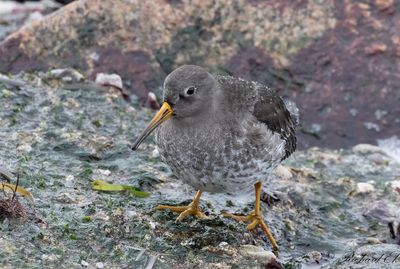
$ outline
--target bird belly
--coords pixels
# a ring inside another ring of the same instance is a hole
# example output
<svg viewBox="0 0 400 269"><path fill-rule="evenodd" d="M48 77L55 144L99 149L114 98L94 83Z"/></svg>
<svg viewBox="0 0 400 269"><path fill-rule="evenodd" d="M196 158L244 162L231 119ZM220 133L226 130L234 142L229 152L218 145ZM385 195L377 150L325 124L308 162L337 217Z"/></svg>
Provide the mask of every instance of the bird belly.
<svg viewBox="0 0 400 269"><path fill-rule="evenodd" d="M156 140L162 160L169 165L172 171L179 179L197 189L209 192L224 192L226 193L250 190L256 182L266 180L271 174L279 163L283 150L283 143L279 137L271 134L267 139L272 143L265 143L264 139L262 143L255 143L246 139L246 136L238 137L225 132L224 136L215 136L211 139L202 139L191 136L182 135L179 140L175 139L168 139L168 135L164 132L163 137L157 136ZM202 135L202 137L211 137Z"/></svg>

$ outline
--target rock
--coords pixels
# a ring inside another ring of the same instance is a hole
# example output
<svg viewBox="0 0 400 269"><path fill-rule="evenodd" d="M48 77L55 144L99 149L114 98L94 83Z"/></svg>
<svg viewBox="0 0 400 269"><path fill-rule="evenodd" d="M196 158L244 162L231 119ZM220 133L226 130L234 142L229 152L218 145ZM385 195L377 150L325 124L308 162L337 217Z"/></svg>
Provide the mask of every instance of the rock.
<svg viewBox="0 0 400 269"><path fill-rule="evenodd" d="M67 177L66 175L65 182L65 186L69 188L73 187L74 185L75 177L72 175L68 175Z"/></svg>
<svg viewBox="0 0 400 269"><path fill-rule="evenodd" d="M44 17L44 16L41 12L37 11L36 11L32 13L28 16L28 17L24 23L26 24L24 25L28 25L36 21L39 21L43 19Z"/></svg>
<svg viewBox="0 0 400 269"><path fill-rule="evenodd" d="M386 154L388 156L389 156L395 161L399 164L400 164L400 139L396 136L392 136L392 137L385 139L379 139L377 140L378 144Z"/></svg>
<svg viewBox="0 0 400 269"><path fill-rule="evenodd" d="M60 255L50 254L43 254L41 257L42 261L45 263L51 262L55 262L59 260L61 258Z"/></svg>
<svg viewBox="0 0 400 269"><path fill-rule="evenodd" d="M375 219L382 223L386 225L391 222L395 222L400 219L400 211L398 207L387 202L381 200L377 201L373 201L375 202L367 205L363 213L364 216Z"/></svg>
<svg viewBox="0 0 400 269"><path fill-rule="evenodd" d="M354 180L348 177L342 177L338 178L336 182L338 185L349 186L355 185Z"/></svg>
<svg viewBox="0 0 400 269"><path fill-rule="evenodd" d="M373 154L369 154L367 157L369 160L378 165L387 165L389 162L389 158L385 155L387 154L383 155L382 153L371 153Z"/></svg>
<svg viewBox="0 0 400 269"><path fill-rule="evenodd" d="M371 183L365 182L360 182L356 184L356 188L355 189L351 194L358 195L362 194L366 194L371 193L375 191L375 187Z"/></svg>
<svg viewBox="0 0 400 269"><path fill-rule="evenodd" d="M111 171L107 169L97 169L93 172L100 175L103 177L109 177L111 175Z"/></svg>
<svg viewBox="0 0 400 269"><path fill-rule="evenodd" d="M101 262L97 262L96 264L96 268L101 269L105 268L104 267L104 263Z"/></svg>
<svg viewBox="0 0 400 269"><path fill-rule="evenodd" d="M392 7L394 3L394 0L375 0L375 3L379 10L384 10L388 9Z"/></svg>
<svg viewBox="0 0 400 269"><path fill-rule="evenodd" d="M76 197L70 193L66 192L63 193L55 195L52 197L52 201L59 202L57 203L72 204L77 204L78 202L78 201L77 197ZM67 184L65 184L66 186L67 188Z"/></svg>
<svg viewBox="0 0 400 269"><path fill-rule="evenodd" d="M322 256L322 254L318 251L313 251L309 253L308 254L309 258L312 262L313 261L317 263L320 263Z"/></svg>
<svg viewBox="0 0 400 269"><path fill-rule="evenodd" d="M149 92L147 97L145 101L145 103L146 107L150 107L151 108L156 109L160 108L160 104L158 102L156 96L153 92Z"/></svg>
<svg viewBox="0 0 400 269"><path fill-rule="evenodd" d="M224 248L229 245L228 244L227 242L222 242L220 243L219 243L218 247L223 248Z"/></svg>
<svg viewBox="0 0 400 269"><path fill-rule="evenodd" d="M391 38L392 41L395 46L396 54L396 56L400 57L400 36L395 35L394 34Z"/></svg>
<svg viewBox="0 0 400 269"><path fill-rule="evenodd" d="M260 247L252 245L242 245L239 249L239 253L243 255L251 258L256 259L264 264L266 268L272 268L276 269L281 268L283 269L283 267L277 259L277 258L273 252L264 250L262 247Z"/></svg>
<svg viewBox="0 0 400 269"><path fill-rule="evenodd" d="M154 148L153 152L152 150L152 156L151 154L152 158L159 158L160 156L159 152L157 148Z"/></svg>
<svg viewBox="0 0 400 269"><path fill-rule="evenodd" d="M368 237L367 239L367 243L370 244L379 244L383 243L377 238L373 237Z"/></svg>
<svg viewBox="0 0 400 269"><path fill-rule="evenodd" d="M388 183L394 192L396 192L400 194L400 180L393 180L395 181L388 182Z"/></svg>
<svg viewBox="0 0 400 269"><path fill-rule="evenodd" d="M355 146L352 149L355 153L366 154L374 153L378 153L386 155L383 149L377 146L368 144L359 144Z"/></svg>
<svg viewBox="0 0 400 269"><path fill-rule="evenodd" d="M341 161L341 156L339 154L331 153L326 153L322 152L318 154L318 159L322 161L324 164L329 165L335 163L337 163Z"/></svg>
<svg viewBox="0 0 400 269"><path fill-rule="evenodd" d="M377 132L378 134L381 130L381 126L379 124L372 122L365 122L363 123L364 127L368 130L371 130Z"/></svg>
<svg viewBox="0 0 400 269"><path fill-rule="evenodd" d="M13 173L9 171L9 170L4 167L3 168L0 164L0 180L4 180L8 182L9 182L14 179L14 177Z"/></svg>
<svg viewBox="0 0 400 269"><path fill-rule="evenodd" d="M103 86L111 86L121 90L123 89L123 85L122 80L120 76L116 74L111 74L98 73L96 76L95 83L100 85Z"/></svg>
<svg viewBox="0 0 400 269"><path fill-rule="evenodd" d="M386 51L387 50L387 46L385 44L379 43L375 43L368 46L365 49L365 53L368 55L374 55L382 53Z"/></svg>
<svg viewBox="0 0 400 269"><path fill-rule="evenodd" d="M400 245L388 244L379 244L375 245L368 245L360 247L354 250L348 252L338 259L327 266L321 267L324 269L346 269L351 268L374 269L378 268L383 269L396 269L400 268Z"/></svg>
<svg viewBox="0 0 400 269"><path fill-rule="evenodd" d="M76 70L72 68L66 68L64 69L54 69L49 72L50 76L50 77L60 79L64 82L70 83L74 83L83 81L84 80L84 76L79 72Z"/></svg>
<svg viewBox="0 0 400 269"><path fill-rule="evenodd" d="M32 151L32 149L31 145L30 145L26 143L19 145L17 148L18 151L28 153Z"/></svg>
<svg viewBox="0 0 400 269"><path fill-rule="evenodd" d="M275 172L278 177L285 180L288 180L293 177L293 175L290 169L290 168L280 165L276 168Z"/></svg>

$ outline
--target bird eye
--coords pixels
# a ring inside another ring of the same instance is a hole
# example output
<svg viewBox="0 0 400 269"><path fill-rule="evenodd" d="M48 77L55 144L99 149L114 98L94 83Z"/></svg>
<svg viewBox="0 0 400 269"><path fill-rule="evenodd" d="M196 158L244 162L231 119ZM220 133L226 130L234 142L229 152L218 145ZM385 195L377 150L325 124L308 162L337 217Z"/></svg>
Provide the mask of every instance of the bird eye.
<svg viewBox="0 0 400 269"><path fill-rule="evenodd" d="M192 86L190 88L189 86L186 90L186 95L188 95L189 96L194 94L196 89L196 87Z"/></svg>

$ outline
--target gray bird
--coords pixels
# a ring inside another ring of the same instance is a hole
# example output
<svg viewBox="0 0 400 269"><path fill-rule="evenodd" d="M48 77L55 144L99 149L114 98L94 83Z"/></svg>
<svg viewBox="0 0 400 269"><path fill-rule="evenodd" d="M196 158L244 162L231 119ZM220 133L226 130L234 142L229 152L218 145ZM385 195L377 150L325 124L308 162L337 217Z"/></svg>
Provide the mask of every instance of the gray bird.
<svg viewBox="0 0 400 269"><path fill-rule="evenodd" d="M197 192L192 203L187 206L158 206L158 209L169 209L180 214L177 220L181 221L187 216L192 215L202 218L207 218L199 206L199 200L203 191L217 193L226 193L243 192L255 185L255 209L248 216L224 215L240 221L251 222L247 227L251 231L259 225L268 237L274 249L277 249L277 243L263 219L260 209L260 198L262 181L273 175L278 164L293 153L296 147L295 129L298 122L298 109L293 103L284 101L271 89L261 84L227 76L212 75L202 68L194 65L185 65L175 70L166 77L164 84L164 101L161 108L135 142L132 149L136 150L146 137L156 129L156 143L163 161L169 165L172 171L179 179L195 188Z"/></svg>

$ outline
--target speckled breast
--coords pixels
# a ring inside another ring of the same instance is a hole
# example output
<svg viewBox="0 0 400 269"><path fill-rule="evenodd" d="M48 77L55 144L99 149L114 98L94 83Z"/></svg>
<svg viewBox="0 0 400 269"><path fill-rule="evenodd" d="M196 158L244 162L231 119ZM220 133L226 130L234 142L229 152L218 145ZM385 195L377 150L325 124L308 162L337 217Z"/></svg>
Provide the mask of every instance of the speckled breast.
<svg viewBox="0 0 400 269"><path fill-rule="evenodd" d="M278 135L272 133L262 124L251 122L243 125L239 128L232 128L232 124L220 124L211 129L208 125L191 127L187 126L184 128L176 126L172 123L162 125L156 133L156 143L163 161L169 165L173 173L181 180L199 190L210 192L232 192L249 190L256 182L265 180L280 161L283 155L283 142Z"/></svg>

